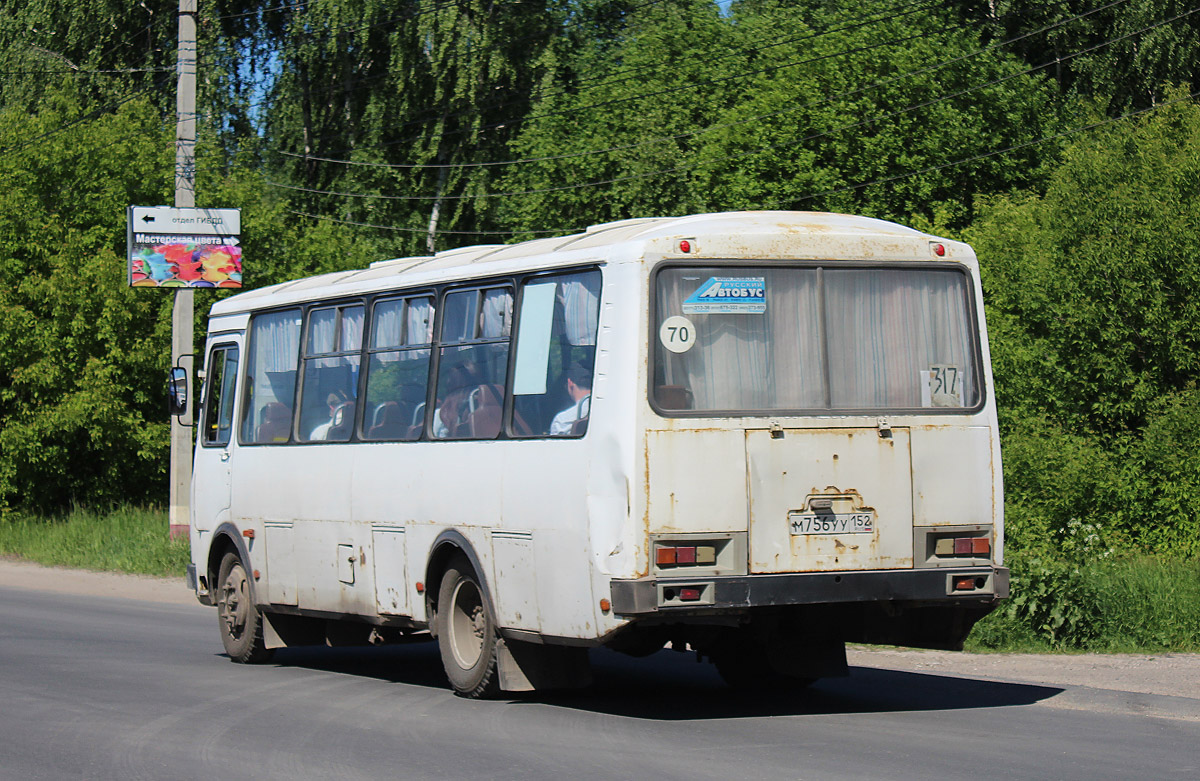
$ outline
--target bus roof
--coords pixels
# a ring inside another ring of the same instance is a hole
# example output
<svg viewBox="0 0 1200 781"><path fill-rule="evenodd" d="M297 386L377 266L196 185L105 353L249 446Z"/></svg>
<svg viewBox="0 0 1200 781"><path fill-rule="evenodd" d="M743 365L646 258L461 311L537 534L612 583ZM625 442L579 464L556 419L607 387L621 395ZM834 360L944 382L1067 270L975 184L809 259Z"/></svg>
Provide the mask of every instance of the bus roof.
<svg viewBox="0 0 1200 781"><path fill-rule="evenodd" d="M871 218L831 213L775 211L744 211L674 217L630 219L594 225L580 233L509 244L474 245L443 251L430 256L405 257L374 262L366 269L350 270L309 277L251 290L214 303L210 314L223 315L323 298L421 285L525 269L535 260L537 269L565 266L591 260L605 260L617 244L642 244L661 239L688 239L703 247L706 239L739 237L784 235L793 240L807 235L824 243L836 239L874 239L905 244L936 238L899 224Z"/></svg>

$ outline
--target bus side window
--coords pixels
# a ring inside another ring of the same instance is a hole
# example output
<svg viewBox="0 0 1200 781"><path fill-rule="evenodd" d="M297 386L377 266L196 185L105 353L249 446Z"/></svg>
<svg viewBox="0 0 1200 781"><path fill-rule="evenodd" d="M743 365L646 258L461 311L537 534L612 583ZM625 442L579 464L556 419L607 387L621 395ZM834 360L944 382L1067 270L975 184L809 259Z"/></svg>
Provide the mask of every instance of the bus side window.
<svg viewBox="0 0 1200 781"><path fill-rule="evenodd" d="M244 444L280 443L289 441L295 396L295 383L299 353L301 325L301 314L299 308L256 315L251 322L245 389L243 395L241 427L239 441Z"/></svg>
<svg viewBox="0 0 1200 781"><path fill-rule="evenodd" d="M376 301L372 311L368 354L366 398L361 437L367 440L414 440L421 436L424 405L427 393L433 322L433 298L426 296Z"/></svg>
<svg viewBox="0 0 1200 781"><path fill-rule="evenodd" d="M590 414L591 392L599 314L600 271L593 271L530 279L523 285L513 386L514 401L510 433L514 437L545 436L581 436L586 430Z"/></svg>
<svg viewBox="0 0 1200 781"><path fill-rule="evenodd" d="M362 338L364 309L361 304L310 310L304 348L300 406L300 416L297 439L304 441L348 441L353 430L356 408L361 342Z"/></svg>
<svg viewBox="0 0 1200 781"><path fill-rule="evenodd" d="M437 439L494 439L500 431L512 322L512 291L506 287L451 291L445 296L440 340L436 400L430 437Z"/></svg>
<svg viewBox="0 0 1200 781"><path fill-rule="evenodd" d="M229 444L233 418L234 386L236 378L239 352L236 345L223 345L213 349L209 359L209 368L206 379L207 385L202 436L202 445L208 447L222 447Z"/></svg>

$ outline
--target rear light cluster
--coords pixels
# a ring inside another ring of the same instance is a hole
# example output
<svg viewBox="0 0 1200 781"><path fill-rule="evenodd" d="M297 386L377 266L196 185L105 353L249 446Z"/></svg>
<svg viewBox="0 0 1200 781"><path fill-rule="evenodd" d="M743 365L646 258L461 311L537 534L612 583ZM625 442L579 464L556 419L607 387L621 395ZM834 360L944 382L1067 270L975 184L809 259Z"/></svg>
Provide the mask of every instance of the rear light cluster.
<svg viewBox="0 0 1200 781"><path fill-rule="evenodd" d="M702 576L746 575L748 559L745 532L717 532L701 534L674 534L651 538L649 554L651 575L666 579L691 578ZM696 602L695 596L672 594L671 604L681 601ZM702 602L707 598L703 593L698 599Z"/></svg>
<svg viewBox="0 0 1200 781"><path fill-rule="evenodd" d="M936 540L934 553L936 557L971 558L986 558L991 556L991 540L986 537L944 537Z"/></svg>
<svg viewBox="0 0 1200 781"><path fill-rule="evenodd" d="M717 561L717 554L716 547L712 545L657 545L655 555L656 566L660 568L669 568L683 566L714 566Z"/></svg>
<svg viewBox="0 0 1200 781"><path fill-rule="evenodd" d="M976 576L957 576L953 578L953 591L974 591L984 589L987 584L987 578Z"/></svg>
<svg viewBox="0 0 1200 781"><path fill-rule="evenodd" d="M709 582L678 583L659 583L658 588L658 607L681 607L703 605L710 605L714 603L715 585Z"/></svg>

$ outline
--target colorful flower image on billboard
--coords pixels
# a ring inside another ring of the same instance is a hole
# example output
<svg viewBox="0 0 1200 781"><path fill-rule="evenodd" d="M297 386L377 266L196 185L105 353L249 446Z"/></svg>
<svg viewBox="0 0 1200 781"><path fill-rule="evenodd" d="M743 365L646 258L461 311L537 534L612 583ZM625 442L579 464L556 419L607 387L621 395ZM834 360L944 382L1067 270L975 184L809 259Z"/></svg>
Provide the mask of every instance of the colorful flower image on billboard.
<svg viewBox="0 0 1200 781"><path fill-rule="evenodd" d="M131 255L130 280L133 287L242 288L242 251L240 246L191 243L139 246Z"/></svg>

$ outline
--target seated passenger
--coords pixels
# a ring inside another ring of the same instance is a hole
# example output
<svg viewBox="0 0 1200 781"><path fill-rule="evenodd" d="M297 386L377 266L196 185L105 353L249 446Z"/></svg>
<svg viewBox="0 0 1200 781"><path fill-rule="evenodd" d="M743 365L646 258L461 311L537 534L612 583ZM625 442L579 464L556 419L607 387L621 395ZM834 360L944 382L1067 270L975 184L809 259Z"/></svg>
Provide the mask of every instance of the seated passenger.
<svg viewBox="0 0 1200 781"><path fill-rule="evenodd" d="M432 438L460 438L469 435L465 425L471 411L468 403L471 395L480 385L472 366L466 365L450 369L443 382L439 383L438 396L438 405L434 412L432 426ZM447 392L442 395L443 387Z"/></svg>
<svg viewBox="0 0 1200 781"><path fill-rule="evenodd" d="M466 404L469 392L460 389L451 393L435 411L433 419L433 430L432 434L434 438L448 438L457 436L460 427L465 419Z"/></svg>
<svg viewBox="0 0 1200 781"><path fill-rule="evenodd" d="M582 366L575 366L567 371L566 384L567 392L573 404L557 414L552 421L549 432L551 436L561 436L576 434L576 424L587 419L590 413L590 401L592 380L590 371Z"/></svg>
<svg viewBox="0 0 1200 781"><path fill-rule="evenodd" d="M271 442L283 442L287 441L291 425L291 411L289 407L279 402L270 402L262 409L262 422L257 428L255 441L260 443Z"/></svg>
<svg viewBox="0 0 1200 781"><path fill-rule="evenodd" d="M308 438L313 441L326 440L329 436L330 429L344 418L345 408L349 403L345 394L339 391L330 393L327 398L327 406L329 410L329 420L315 427Z"/></svg>

